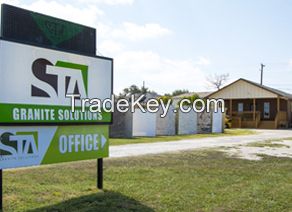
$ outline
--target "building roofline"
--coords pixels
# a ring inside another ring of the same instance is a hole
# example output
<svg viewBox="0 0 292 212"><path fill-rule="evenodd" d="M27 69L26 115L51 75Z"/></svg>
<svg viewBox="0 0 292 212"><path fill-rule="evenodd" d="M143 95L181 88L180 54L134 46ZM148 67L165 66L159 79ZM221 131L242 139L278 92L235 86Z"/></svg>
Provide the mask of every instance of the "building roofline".
<svg viewBox="0 0 292 212"><path fill-rule="evenodd" d="M206 98L208 98L213 95L223 90L240 81L244 81L255 86L260 88L277 95L288 99L292 99L292 94L287 93L270 87L263 85L261 85L257 83L243 78L239 78L239 79L231 83L216 91L206 96Z"/></svg>

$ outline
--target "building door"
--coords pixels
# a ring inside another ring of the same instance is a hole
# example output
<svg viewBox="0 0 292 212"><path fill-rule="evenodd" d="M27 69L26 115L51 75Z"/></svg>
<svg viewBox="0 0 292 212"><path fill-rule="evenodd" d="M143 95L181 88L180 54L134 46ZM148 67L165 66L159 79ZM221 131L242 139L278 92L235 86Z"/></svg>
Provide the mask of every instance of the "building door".
<svg viewBox="0 0 292 212"><path fill-rule="evenodd" d="M264 119L269 119L270 117L270 102L264 102Z"/></svg>
<svg viewBox="0 0 292 212"><path fill-rule="evenodd" d="M238 103L238 112L243 112L244 108L244 107L243 103Z"/></svg>

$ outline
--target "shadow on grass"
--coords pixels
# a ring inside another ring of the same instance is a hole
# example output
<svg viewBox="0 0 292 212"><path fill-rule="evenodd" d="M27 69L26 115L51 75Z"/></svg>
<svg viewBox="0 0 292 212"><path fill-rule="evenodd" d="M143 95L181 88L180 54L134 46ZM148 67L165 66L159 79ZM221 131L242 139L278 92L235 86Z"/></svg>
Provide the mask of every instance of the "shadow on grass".
<svg viewBox="0 0 292 212"><path fill-rule="evenodd" d="M106 192L102 192L94 194L71 199L54 205L38 208L33 210L29 210L29 212L37 212L42 211L51 212L49 211L57 212L61 212L66 211L75 212L87 212L91 211L94 212L99 211L103 212L110 211L108 212L117 211L138 211L153 212L154 210L136 200L119 193L108 191L104 191Z"/></svg>

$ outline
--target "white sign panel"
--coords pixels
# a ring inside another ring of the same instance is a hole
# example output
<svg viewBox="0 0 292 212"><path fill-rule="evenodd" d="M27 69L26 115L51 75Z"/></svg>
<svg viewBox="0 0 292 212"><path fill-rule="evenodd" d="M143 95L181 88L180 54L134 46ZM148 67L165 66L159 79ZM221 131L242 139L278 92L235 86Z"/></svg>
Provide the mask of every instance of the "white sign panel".
<svg viewBox="0 0 292 212"><path fill-rule="evenodd" d="M0 72L1 76L0 81L0 112L1 110L0 122L2 125L9 124L51 124L68 123L72 124L81 123L90 123L101 122L106 123L111 122L111 114L104 112L98 114L89 112L81 113L81 110L73 114L71 112L71 99L65 96L68 94L80 94L82 98L98 98L102 100L111 96L112 92L112 70L113 62L111 58L92 57L37 47L23 44L0 40ZM80 99L75 104L80 106Z"/></svg>

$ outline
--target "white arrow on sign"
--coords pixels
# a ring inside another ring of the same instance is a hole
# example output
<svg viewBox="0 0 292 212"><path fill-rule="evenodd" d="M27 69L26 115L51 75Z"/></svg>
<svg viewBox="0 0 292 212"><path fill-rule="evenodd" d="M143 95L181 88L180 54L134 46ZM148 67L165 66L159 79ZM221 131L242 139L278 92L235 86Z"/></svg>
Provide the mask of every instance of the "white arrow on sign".
<svg viewBox="0 0 292 212"><path fill-rule="evenodd" d="M106 136L105 138L103 134L101 137L101 148L105 148L104 147L107 141Z"/></svg>

